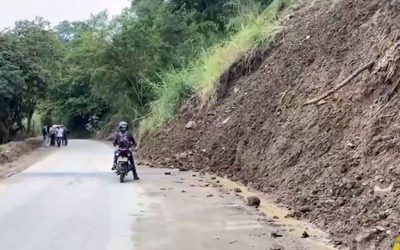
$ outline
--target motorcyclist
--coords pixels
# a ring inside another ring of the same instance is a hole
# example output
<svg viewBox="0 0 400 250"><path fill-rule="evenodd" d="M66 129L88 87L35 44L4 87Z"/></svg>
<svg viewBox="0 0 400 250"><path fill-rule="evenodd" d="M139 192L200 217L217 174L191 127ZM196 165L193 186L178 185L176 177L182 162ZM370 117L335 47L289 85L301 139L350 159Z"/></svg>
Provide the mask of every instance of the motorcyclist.
<svg viewBox="0 0 400 250"><path fill-rule="evenodd" d="M131 132L128 131L128 123L123 121L122 120L119 124L118 128L119 130L114 141L114 146L118 146L118 149L115 151L114 156L114 160L112 170L115 170L117 166L117 160L119 156L121 147L122 148L126 148L128 149L132 147L136 147L137 145L135 140ZM128 158L131 166L134 177L135 180L139 180L139 178L137 174L135 165L132 152L129 150L128 154Z"/></svg>

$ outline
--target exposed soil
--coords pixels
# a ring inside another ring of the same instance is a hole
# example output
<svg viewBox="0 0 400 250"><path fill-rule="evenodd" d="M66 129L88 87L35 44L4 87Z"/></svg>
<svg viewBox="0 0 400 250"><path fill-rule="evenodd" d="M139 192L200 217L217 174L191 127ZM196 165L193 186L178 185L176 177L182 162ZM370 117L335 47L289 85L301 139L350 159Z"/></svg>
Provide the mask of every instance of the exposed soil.
<svg viewBox="0 0 400 250"><path fill-rule="evenodd" d="M278 201L294 209L290 216L306 218L332 234L336 244L348 245L352 249L390 249L395 237L399 234L400 222L400 116L399 112L400 100L398 93L400 74L400 0L338 0L334 1L318 1L296 10L285 22L286 29L279 35L274 47L269 50L259 68L223 84L223 89L217 104L205 110L196 109L193 102L184 106L177 118L156 134L143 139L140 155L156 166L190 168L225 175L264 192L274 194ZM373 70L363 72L342 89L316 105L303 106L304 102L320 95L339 83L363 65L374 60ZM184 128L190 120L196 124L189 129Z"/></svg>
<svg viewBox="0 0 400 250"><path fill-rule="evenodd" d="M40 138L32 138L21 141L15 142L11 142L7 144L0 145L0 180L8 177L24 169L29 166L32 162L32 160L36 159L41 154L36 154L33 156L29 154L33 151L41 146L44 141ZM30 156L29 160L22 157L26 156L28 155Z"/></svg>

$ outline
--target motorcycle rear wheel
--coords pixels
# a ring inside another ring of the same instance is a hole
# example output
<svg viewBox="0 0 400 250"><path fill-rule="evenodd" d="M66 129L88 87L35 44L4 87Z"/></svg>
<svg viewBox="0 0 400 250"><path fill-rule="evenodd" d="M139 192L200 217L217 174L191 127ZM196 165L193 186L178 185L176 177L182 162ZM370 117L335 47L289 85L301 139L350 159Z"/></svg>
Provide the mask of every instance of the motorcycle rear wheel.
<svg viewBox="0 0 400 250"><path fill-rule="evenodd" d="M123 183L124 182L125 174L126 173L120 173L120 183Z"/></svg>

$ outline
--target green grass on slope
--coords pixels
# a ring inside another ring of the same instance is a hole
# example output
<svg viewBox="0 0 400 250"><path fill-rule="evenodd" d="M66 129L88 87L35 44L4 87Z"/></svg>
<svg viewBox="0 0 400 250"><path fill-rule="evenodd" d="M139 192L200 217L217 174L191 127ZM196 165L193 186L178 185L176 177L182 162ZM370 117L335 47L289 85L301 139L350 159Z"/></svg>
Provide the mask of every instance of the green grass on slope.
<svg viewBox="0 0 400 250"><path fill-rule="evenodd" d="M275 0L267 9L261 12L253 7L246 8L243 14L236 20L237 32L230 37L225 41L211 48L205 50L200 54L199 59L180 71L172 70L168 73L164 75L161 85L154 87L158 98L151 104L151 111L149 115L141 121L139 131L141 135L153 132L159 128L174 117L183 100L194 94L199 99L201 106L214 101L218 87L220 77L230 68L230 66L251 50L261 43L265 43L267 47L274 37L278 27L278 18L283 9L289 5L292 0Z"/></svg>

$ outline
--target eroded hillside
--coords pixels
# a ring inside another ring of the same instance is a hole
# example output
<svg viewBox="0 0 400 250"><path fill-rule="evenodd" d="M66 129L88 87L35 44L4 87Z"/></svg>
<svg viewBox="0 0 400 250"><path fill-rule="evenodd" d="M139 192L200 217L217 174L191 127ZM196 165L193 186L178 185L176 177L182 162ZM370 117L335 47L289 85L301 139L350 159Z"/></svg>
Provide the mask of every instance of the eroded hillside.
<svg viewBox="0 0 400 250"><path fill-rule="evenodd" d="M156 134L142 140L141 156L158 165L202 169L239 180L259 190L275 195L279 203L285 204L293 209L292 216L306 218L332 233L335 238L354 249L389 249L398 233L400 222L400 207L398 203L400 192L400 96L398 92L400 76L400 1L362 0L341 0L337 1L318 1L298 9L288 16L273 48L266 52L259 68L248 74L228 81L226 94L221 96L216 104L206 109L200 109L192 102L183 107L179 116ZM341 89L314 105L303 106L305 102L322 94L340 83L359 68L372 61L374 66L362 72ZM184 128L189 121L193 121L190 129Z"/></svg>

